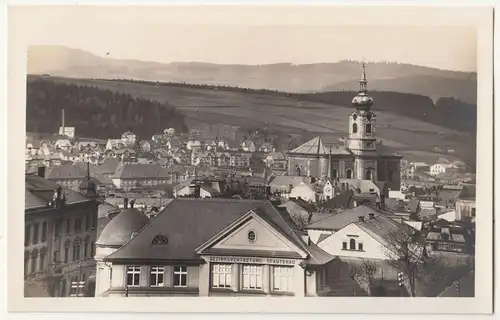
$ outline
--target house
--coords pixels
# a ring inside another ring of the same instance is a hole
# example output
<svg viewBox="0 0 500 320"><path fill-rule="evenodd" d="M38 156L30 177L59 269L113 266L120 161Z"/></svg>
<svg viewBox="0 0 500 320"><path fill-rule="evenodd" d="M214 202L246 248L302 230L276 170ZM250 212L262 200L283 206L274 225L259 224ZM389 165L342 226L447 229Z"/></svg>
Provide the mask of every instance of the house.
<svg viewBox="0 0 500 320"><path fill-rule="evenodd" d="M337 194L332 198L321 203L319 205L320 210L329 212L333 212L339 209L342 210L355 208L355 203L354 192L351 190L346 190Z"/></svg>
<svg viewBox="0 0 500 320"><path fill-rule="evenodd" d="M207 140L204 145L206 150L211 151L211 150L215 150L217 147L217 145L215 141L213 140Z"/></svg>
<svg viewBox="0 0 500 320"><path fill-rule="evenodd" d="M294 187L305 181L305 177L283 176L276 176L269 184L271 193L282 196L283 197L288 198L291 191Z"/></svg>
<svg viewBox="0 0 500 320"><path fill-rule="evenodd" d="M148 221L136 212L123 212L114 218L103 231L97 243L96 261L98 265L97 274L96 296L104 297L131 296L292 296L298 297L321 296L328 293L328 279L326 270L334 258L308 241L307 235L303 234L268 201L213 199L175 199L152 219Z"/></svg>
<svg viewBox="0 0 500 320"><path fill-rule="evenodd" d="M181 182L180 184L174 187L174 197L183 197L190 196L200 198L209 198L216 197L222 194L225 190L225 180L201 179L190 179Z"/></svg>
<svg viewBox="0 0 500 320"><path fill-rule="evenodd" d="M45 178L50 181L55 183L65 188L71 189L79 192L80 184L90 176L96 185L98 193L113 188L113 183L109 177L106 174L102 173L98 166L92 164L80 162L76 164L67 164L49 167L45 173Z"/></svg>
<svg viewBox="0 0 500 320"><path fill-rule="evenodd" d="M112 157L108 157L106 158L105 158L103 163L99 165L99 171L105 175L110 176L114 174L120 164L120 160Z"/></svg>
<svg viewBox="0 0 500 320"><path fill-rule="evenodd" d="M250 160L252 156L252 153L246 152L230 152L230 166L235 167L246 168L250 167Z"/></svg>
<svg viewBox="0 0 500 320"><path fill-rule="evenodd" d="M446 163L439 163L432 165L430 168L429 174L433 176L436 176L443 173L449 173L449 172L454 170L455 168L452 164Z"/></svg>
<svg viewBox="0 0 500 320"><path fill-rule="evenodd" d="M331 180L328 177L322 188L323 198L326 202L327 201L333 198L337 195L337 191L334 185Z"/></svg>
<svg viewBox="0 0 500 320"><path fill-rule="evenodd" d="M121 139L126 146L131 146L129 147L135 146L135 145L137 141L137 135L129 131L126 131L128 132L124 132L121 136Z"/></svg>
<svg viewBox="0 0 500 320"><path fill-rule="evenodd" d="M308 202L317 202L319 196L314 186L309 183L302 181L297 185L292 188L289 195L289 198L294 198L301 199Z"/></svg>
<svg viewBox="0 0 500 320"><path fill-rule="evenodd" d="M231 157L230 153L226 152L217 152L215 156L216 160L216 166L221 167L229 167L231 163Z"/></svg>
<svg viewBox="0 0 500 320"><path fill-rule="evenodd" d="M247 152L251 152L252 153L256 151L256 147L253 141L246 139L248 140L244 140L240 145L240 149L243 151Z"/></svg>
<svg viewBox="0 0 500 320"><path fill-rule="evenodd" d="M64 151L69 151L71 150L73 146L70 140L68 139L58 139L54 144L54 145L56 148L57 149L66 150Z"/></svg>
<svg viewBox="0 0 500 320"><path fill-rule="evenodd" d="M169 150L174 151L182 147L183 145L182 141L180 139L176 138L172 138L168 140L166 146Z"/></svg>
<svg viewBox="0 0 500 320"><path fill-rule="evenodd" d="M461 190L455 203L455 210L456 214L455 216L455 220L475 219L476 215L476 186L472 184L463 184Z"/></svg>
<svg viewBox="0 0 500 320"><path fill-rule="evenodd" d="M196 151L201 151L202 147L202 145L200 141L196 140L189 140L186 145L186 149L191 151L198 152Z"/></svg>
<svg viewBox="0 0 500 320"><path fill-rule="evenodd" d="M413 176L417 173L427 173L431 171L431 169L429 165L423 162L413 162L411 163L410 163L407 169L406 174L410 177L415 177Z"/></svg>
<svg viewBox="0 0 500 320"><path fill-rule="evenodd" d="M274 169L279 169L286 170L287 166L287 159L285 154L281 152L278 152L275 151L268 153L264 160L267 166Z"/></svg>
<svg viewBox="0 0 500 320"><path fill-rule="evenodd" d="M275 150L275 149L272 143L268 142L264 142L259 148L258 151L261 152L266 152L264 153L270 152Z"/></svg>
<svg viewBox="0 0 500 320"><path fill-rule="evenodd" d="M467 229L444 220L440 220L438 223L432 224L426 232L427 251L430 254L438 252L451 252L465 254L470 253L469 249L471 244L467 241L470 236Z"/></svg>
<svg viewBox="0 0 500 320"><path fill-rule="evenodd" d="M151 142L150 142L146 140L142 140L140 141L139 142L139 146L141 150L141 151L146 152L150 152L151 150Z"/></svg>
<svg viewBox="0 0 500 320"><path fill-rule="evenodd" d="M169 169L163 168L156 164L120 164L115 173L110 177L117 189L122 189L126 191L142 186L144 187L170 183L172 178Z"/></svg>
<svg viewBox="0 0 500 320"><path fill-rule="evenodd" d="M122 149L127 147L126 143L123 140L119 139L108 139L107 143L106 144L106 150L117 150Z"/></svg>
<svg viewBox="0 0 500 320"><path fill-rule="evenodd" d="M85 196L73 190L61 187L53 182L44 179L44 169L40 168L38 173L25 175L25 222L24 265L25 297L61 297L92 296L85 289L96 273L96 264L93 258L95 250L96 228L99 201L94 190ZM92 182L85 185L92 187Z"/></svg>

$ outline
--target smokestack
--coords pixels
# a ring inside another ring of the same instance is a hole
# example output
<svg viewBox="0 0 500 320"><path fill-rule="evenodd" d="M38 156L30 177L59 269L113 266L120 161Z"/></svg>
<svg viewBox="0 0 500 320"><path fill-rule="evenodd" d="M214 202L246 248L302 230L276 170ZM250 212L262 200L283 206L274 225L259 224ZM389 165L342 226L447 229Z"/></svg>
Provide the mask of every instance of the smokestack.
<svg viewBox="0 0 500 320"><path fill-rule="evenodd" d="M62 109L62 135L65 135L65 111L66 110Z"/></svg>
<svg viewBox="0 0 500 320"><path fill-rule="evenodd" d="M358 216L358 218L360 222L364 222L366 220L364 218L366 217L362 216Z"/></svg>
<svg viewBox="0 0 500 320"><path fill-rule="evenodd" d="M369 213L369 217L370 221L372 219L374 219L375 215L374 213Z"/></svg>
<svg viewBox="0 0 500 320"><path fill-rule="evenodd" d="M128 207L128 198L124 198L124 209L127 209Z"/></svg>
<svg viewBox="0 0 500 320"><path fill-rule="evenodd" d="M46 170L45 166L42 166L38 167L38 176L44 178L45 178L45 170Z"/></svg>

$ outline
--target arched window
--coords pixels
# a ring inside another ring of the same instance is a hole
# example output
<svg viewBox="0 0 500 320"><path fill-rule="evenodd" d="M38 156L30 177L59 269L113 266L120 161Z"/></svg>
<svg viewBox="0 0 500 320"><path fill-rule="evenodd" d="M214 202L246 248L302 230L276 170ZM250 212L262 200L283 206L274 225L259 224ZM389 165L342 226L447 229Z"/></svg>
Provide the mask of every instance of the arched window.
<svg viewBox="0 0 500 320"><path fill-rule="evenodd" d="M48 248L44 247L40 250L39 259L39 270L43 271L44 270L45 270L46 259L47 255L47 249Z"/></svg>
<svg viewBox="0 0 500 320"><path fill-rule="evenodd" d="M302 176L302 171L299 165L297 165L296 168L296 175L298 176Z"/></svg>
<svg viewBox="0 0 500 320"><path fill-rule="evenodd" d="M79 238L76 238L73 243L73 250L72 255L73 253L72 260L72 261L76 261L80 259L80 248L81 242Z"/></svg>
<svg viewBox="0 0 500 320"><path fill-rule="evenodd" d="M64 261L66 264L69 260L69 252L70 246L71 244L69 240L68 239L65 243L64 248Z"/></svg>
<svg viewBox="0 0 500 320"><path fill-rule="evenodd" d="M167 245L168 243L168 238L166 236L162 235L158 235L154 237L152 241L152 244L157 245Z"/></svg>
<svg viewBox="0 0 500 320"><path fill-rule="evenodd" d="M351 169L347 169L346 174L346 178L348 179L352 179L352 171Z"/></svg>
<svg viewBox="0 0 500 320"><path fill-rule="evenodd" d="M366 128L365 130L367 134L371 134L372 132L372 125L369 123L367 123L365 128Z"/></svg>
<svg viewBox="0 0 500 320"><path fill-rule="evenodd" d="M333 169L332 172L332 178L335 179L337 178L338 174L337 169Z"/></svg>
<svg viewBox="0 0 500 320"><path fill-rule="evenodd" d="M372 180L373 178L372 169L366 169L365 174L365 180Z"/></svg>
<svg viewBox="0 0 500 320"><path fill-rule="evenodd" d="M350 239L349 244L349 249L352 250L356 250L356 241L354 239Z"/></svg>
<svg viewBox="0 0 500 320"><path fill-rule="evenodd" d="M85 259L89 257L90 252L89 248L90 244L90 237L88 236L84 239L83 246L83 258Z"/></svg>
<svg viewBox="0 0 500 320"><path fill-rule="evenodd" d="M358 127L356 123L353 123L352 128L352 133L357 133Z"/></svg>

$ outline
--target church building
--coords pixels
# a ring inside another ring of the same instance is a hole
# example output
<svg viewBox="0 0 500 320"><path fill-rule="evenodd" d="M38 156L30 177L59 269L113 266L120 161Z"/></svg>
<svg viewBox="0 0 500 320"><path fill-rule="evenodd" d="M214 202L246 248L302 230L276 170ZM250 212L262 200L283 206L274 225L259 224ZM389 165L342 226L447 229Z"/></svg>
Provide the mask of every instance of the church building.
<svg viewBox="0 0 500 320"><path fill-rule="evenodd" d="M293 176L306 176L318 179L359 179L386 182L390 189L399 190L400 186L400 165L401 155L390 150L376 140L376 114L371 111L373 100L368 94L365 67L363 62L363 70L360 82L360 89L358 95L353 98L352 103L356 109L349 115L349 135L344 144L326 145L320 137L316 137L288 153L288 175Z"/></svg>

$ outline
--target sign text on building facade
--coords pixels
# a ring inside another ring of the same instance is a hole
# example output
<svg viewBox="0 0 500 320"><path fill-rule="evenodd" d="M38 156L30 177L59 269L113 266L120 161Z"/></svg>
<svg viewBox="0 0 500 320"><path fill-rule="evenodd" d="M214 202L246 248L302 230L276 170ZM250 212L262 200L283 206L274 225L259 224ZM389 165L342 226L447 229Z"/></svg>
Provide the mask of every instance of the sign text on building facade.
<svg viewBox="0 0 500 320"><path fill-rule="evenodd" d="M265 258L253 257L242 257L220 256L210 256L210 262L233 263L237 263L260 264L284 265L294 265L296 260L290 259Z"/></svg>

